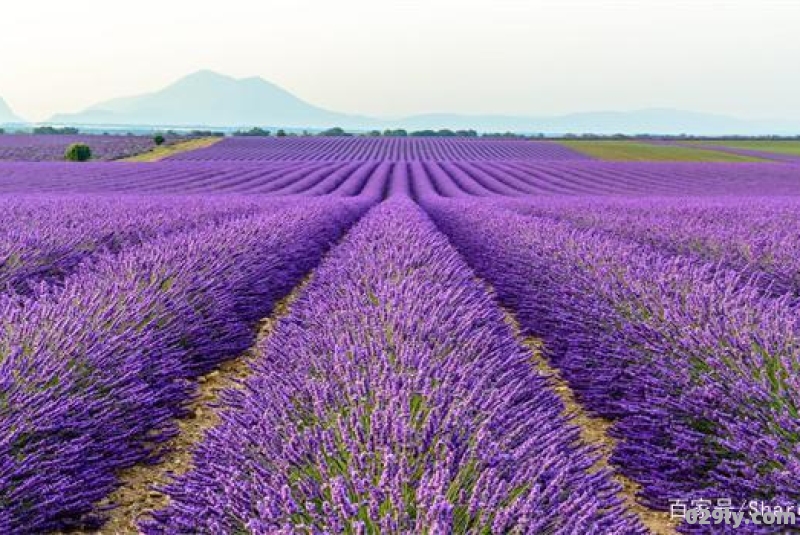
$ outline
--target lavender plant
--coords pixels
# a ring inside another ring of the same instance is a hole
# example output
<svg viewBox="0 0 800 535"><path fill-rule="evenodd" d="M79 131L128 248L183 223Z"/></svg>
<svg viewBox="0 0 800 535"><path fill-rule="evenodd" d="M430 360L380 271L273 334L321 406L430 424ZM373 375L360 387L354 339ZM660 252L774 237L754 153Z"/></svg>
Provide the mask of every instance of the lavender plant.
<svg viewBox="0 0 800 535"><path fill-rule="evenodd" d="M364 204L352 201L310 201L305 205L270 215L255 215L208 229L157 239L81 269L66 280L60 292L43 291L28 298L0 297L0 435L0 533L37 532L98 525L94 504L116 487L118 470L140 462L153 462L157 445L175 432L174 418L181 415L191 390L188 380L246 349L253 341L252 323L266 314L317 262L324 251L363 210Z"/></svg>
<svg viewBox="0 0 800 535"><path fill-rule="evenodd" d="M641 533L644 529L624 511L608 472L592 470L594 456L577 442L577 432L564 416L562 403L530 361L530 353L518 343L491 296L419 208L406 200L391 200L372 211L318 269L309 287L261 347L253 376L243 388L226 394L222 425L212 430L196 452L193 470L169 486L170 506L142 525L145 533L507 533Z"/></svg>
<svg viewBox="0 0 800 535"><path fill-rule="evenodd" d="M800 355L796 306L793 299L765 297L759 287L737 272L721 270L687 257L663 255L597 231L576 229L569 224L547 218L525 217L475 201L429 201L429 212L480 274L495 285L503 302L517 311L526 332L545 338L550 359L560 368L585 405L601 415L619 420L614 431L621 439L613 460L643 486L643 496L653 507L667 508L669 499L700 495L783 504L796 503L800 497L797 476L800 458L800 430L797 365Z"/></svg>

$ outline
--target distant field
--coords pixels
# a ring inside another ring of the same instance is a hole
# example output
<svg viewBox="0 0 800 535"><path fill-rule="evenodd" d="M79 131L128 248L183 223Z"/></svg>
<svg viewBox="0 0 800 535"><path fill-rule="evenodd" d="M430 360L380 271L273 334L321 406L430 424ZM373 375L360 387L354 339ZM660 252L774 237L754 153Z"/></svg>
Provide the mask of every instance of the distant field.
<svg viewBox="0 0 800 535"><path fill-rule="evenodd" d="M694 144L708 146L715 146L738 149L753 150L800 156L800 140L723 140L721 141L695 141L687 142L687 144Z"/></svg>
<svg viewBox="0 0 800 535"><path fill-rule="evenodd" d="M371 161L381 160L402 161L475 161L498 160L579 161L588 159L585 155L552 141L507 140L459 138L393 137L384 138L355 136L349 137L304 136L300 137L229 137L214 145L211 149L185 152L169 160L262 162L267 161Z"/></svg>
<svg viewBox="0 0 800 535"><path fill-rule="evenodd" d="M762 159L754 157L698 148L679 146L650 144L641 142L621 141L614 140L610 141L567 140L559 143L589 156L603 160L618 161L676 161L699 162L745 162L762 161Z"/></svg>

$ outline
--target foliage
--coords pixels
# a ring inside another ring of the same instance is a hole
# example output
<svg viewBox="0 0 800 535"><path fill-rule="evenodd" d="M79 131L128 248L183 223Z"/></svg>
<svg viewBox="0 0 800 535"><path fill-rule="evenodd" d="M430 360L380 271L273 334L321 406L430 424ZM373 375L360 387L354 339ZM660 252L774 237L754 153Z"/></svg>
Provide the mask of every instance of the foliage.
<svg viewBox="0 0 800 535"><path fill-rule="evenodd" d="M63 127L59 128L50 126L42 126L40 127L34 127L32 131L34 135L75 135L79 134L79 129L72 127Z"/></svg>
<svg viewBox="0 0 800 535"><path fill-rule="evenodd" d="M271 131L264 129L260 127L254 127L248 130L239 130L233 133L234 136L247 137L267 137L271 136Z"/></svg>
<svg viewBox="0 0 800 535"><path fill-rule="evenodd" d="M92 153L91 148L87 144L81 143L72 143L66 150L64 156L65 160L75 162L85 162L91 159Z"/></svg>
<svg viewBox="0 0 800 535"><path fill-rule="evenodd" d="M321 136L334 137L350 136L353 134L350 134L340 127L334 127L322 131L317 135Z"/></svg>

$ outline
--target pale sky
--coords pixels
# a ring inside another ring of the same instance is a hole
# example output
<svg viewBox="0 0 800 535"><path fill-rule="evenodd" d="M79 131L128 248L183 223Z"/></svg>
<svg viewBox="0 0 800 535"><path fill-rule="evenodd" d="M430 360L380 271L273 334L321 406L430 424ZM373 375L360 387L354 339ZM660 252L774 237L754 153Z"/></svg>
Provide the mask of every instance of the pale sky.
<svg viewBox="0 0 800 535"><path fill-rule="evenodd" d="M572 112L667 107L728 114L744 118L800 118L800 0L659 1L561 0L280 0L138 0L130 2L91 0L4 0L0 14L0 94L18 114L30 120L44 120L53 113L78 111L105 99L156 90L193 70L209 69L237 77L260 76L317 105L337 111L387 117L429 112L494 113L552 115Z"/></svg>

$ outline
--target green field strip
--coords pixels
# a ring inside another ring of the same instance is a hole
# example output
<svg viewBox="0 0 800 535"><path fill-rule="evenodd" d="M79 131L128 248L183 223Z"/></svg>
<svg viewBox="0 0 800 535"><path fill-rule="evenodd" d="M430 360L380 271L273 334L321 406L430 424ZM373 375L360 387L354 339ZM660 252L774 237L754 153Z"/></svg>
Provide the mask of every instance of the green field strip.
<svg viewBox="0 0 800 535"><path fill-rule="evenodd" d="M618 140L564 140L558 142L572 149L597 159L612 161L674 161L697 162L754 162L765 161L759 158L699 148L671 145L662 145L636 141Z"/></svg>

